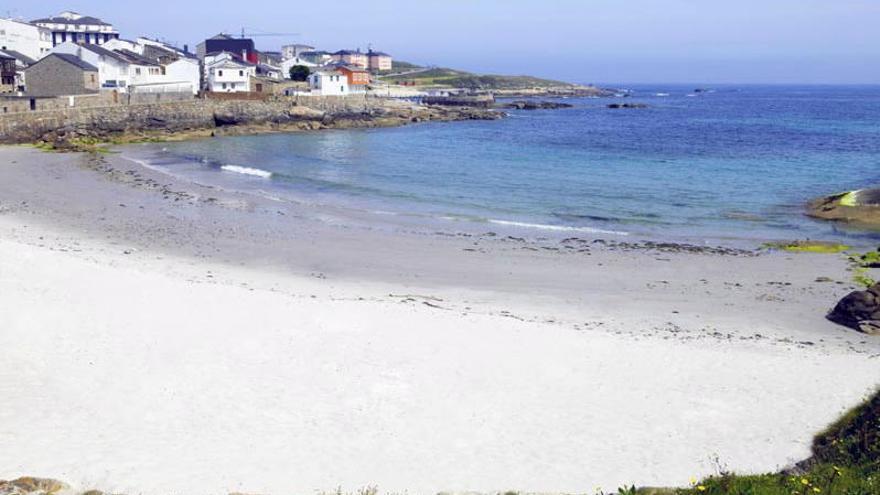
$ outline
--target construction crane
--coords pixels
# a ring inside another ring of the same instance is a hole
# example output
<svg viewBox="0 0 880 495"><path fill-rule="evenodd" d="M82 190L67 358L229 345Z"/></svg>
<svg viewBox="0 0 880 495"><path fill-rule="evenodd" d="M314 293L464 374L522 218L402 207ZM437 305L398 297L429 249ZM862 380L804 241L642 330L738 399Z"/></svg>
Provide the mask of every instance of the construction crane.
<svg viewBox="0 0 880 495"><path fill-rule="evenodd" d="M302 35L299 33L272 33L250 32L246 32L249 28L241 27L241 38L266 37L297 37Z"/></svg>

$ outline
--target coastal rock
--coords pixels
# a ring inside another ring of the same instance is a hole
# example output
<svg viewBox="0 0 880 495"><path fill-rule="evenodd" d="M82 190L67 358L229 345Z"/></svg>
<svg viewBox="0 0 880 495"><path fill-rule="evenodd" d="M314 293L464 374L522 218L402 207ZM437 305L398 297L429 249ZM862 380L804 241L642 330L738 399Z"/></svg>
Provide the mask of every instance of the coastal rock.
<svg viewBox="0 0 880 495"><path fill-rule="evenodd" d="M867 290L854 292L843 298L827 316L829 320L836 323L870 335L880 335L880 284L877 284Z"/></svg>
<svg viewBox="0 0 880 495"><path fill-rule="evenodd" d="M316 97L298 100L281 98L268 101L225 101L207 99L153 104L79 108L28 113L10 113L0 115L0 144L40 143L60 150L64 149L77 150L83 142L94 143L197 133L219 135L248 134L329 128L359 128L404 125L414 122L468 120L492 120L504 117L503 113L489 108L450 106L425 106L379 98L354 98Z"/></svg>
<svg viewBox="0 0 880 495"><path fill-rule="evenodd" d="M51 495L70 488L64 483L53 479L29 477L23 477L10 481L4 481L0 480L0 495Z"/></svg>
<svg viewBox="0 0 880 495"><path fill-rule="evenodd" d="M479 108L491 108L495 103L495 99L493 95L474 95L452 96L436 96L423 98L422 101L425 105L438 106L472 107Z"/></svg>
<svg viewBox="0 0 880 495"><path fill-rule="evenodd" d="M555 109L570 108L574 106L567 103L544 101L519 100L502 105L502 108L521 110L538 110Z"/></svg>
<svg viewBox="0 0 880 495"><path fill-rule="evenodd" d="M626 103L622 104L618 103L613 103L606 106L610 109L642 109L650 107L646 104L642 103Z"/></svg>
<svg viewBox="0 0 880 495"><path fill-rule="evenodd" d="M826 220L846 222L867 227L880 227L880 188L851 191L819 198L809 203L807 207L807 214L812 217Z"/></svg>

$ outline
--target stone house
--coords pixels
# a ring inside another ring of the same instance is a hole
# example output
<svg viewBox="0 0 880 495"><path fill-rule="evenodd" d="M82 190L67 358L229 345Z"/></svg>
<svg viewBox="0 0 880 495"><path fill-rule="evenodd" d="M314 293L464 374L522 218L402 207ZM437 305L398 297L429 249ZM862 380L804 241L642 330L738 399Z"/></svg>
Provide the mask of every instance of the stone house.
<svg viewBox="0 0 880 495"><path fill-rule="evenodd" d="M150 61L135 53L124 49L112 50L96 45L82 45L66 42L54 47L52 53L63 53L72 55L82 60L88 64L98 68L100 88L115 90L121 93L129 92L129 86L147 85L164 82L162 67L156 62Z"/></svg>
<svg viewBox="0 0 880 495"><path fill-rule="evenodd" d="M35 96L58 96L97 93L100 87L98 69L73 55L53 52L25 70L27 94Z"/></svg>

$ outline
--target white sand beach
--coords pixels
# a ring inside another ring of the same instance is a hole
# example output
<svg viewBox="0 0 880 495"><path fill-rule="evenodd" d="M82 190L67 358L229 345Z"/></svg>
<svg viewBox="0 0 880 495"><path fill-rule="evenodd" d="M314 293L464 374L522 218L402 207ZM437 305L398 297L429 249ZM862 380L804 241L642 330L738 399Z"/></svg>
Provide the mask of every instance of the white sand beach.
<svg viewBox="0 0 880 495"><path fill-rule="evenodd" d="M874 389L880 375L880 342L824 321L824 312L852 288L842 256L775 254L748 256L595 247L588 253L566 253L511 241L463 236L430 236L354 226L311 214L297 205L267 205L260 200L174 181L112 155L98 168L80 155L45 154L25 147L0 149L0 347L5 351L0 373L0 479L29 475L62 479L76 488L145 494L307 493L375 486L384 492L501 491L586 493L626 484L674 486L723 468L743 472L769 472L808 456L812 436Z"/></svg>

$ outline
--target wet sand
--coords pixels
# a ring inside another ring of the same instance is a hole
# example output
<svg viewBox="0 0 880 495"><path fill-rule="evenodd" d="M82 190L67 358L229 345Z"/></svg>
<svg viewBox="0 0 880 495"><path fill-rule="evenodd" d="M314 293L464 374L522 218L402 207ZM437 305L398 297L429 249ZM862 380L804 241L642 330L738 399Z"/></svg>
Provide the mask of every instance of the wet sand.
<svg viewBox="0 0 880 495"><path fill-rule="evenodd" d="M346 210L280 201L188 183L113 155L49 154L22 147L0 149L0 289L5 300L0 344L12 357L0 374L3 395L20 398L0 413L0 443L13 446L0 455L1 479L27 474L64 479L77 486L143 493L298 492L377 485L383 490L434 493L445 490L579 492L622 484L677 485L715 470L715 455L730 470L767 472L806 456L812 435L874 388L880 368L880 342L824 321L824 313L853 287L843 256L661 246L629 238L536 238L517 231L432 231L392 219L380 225Z"/></svg>

